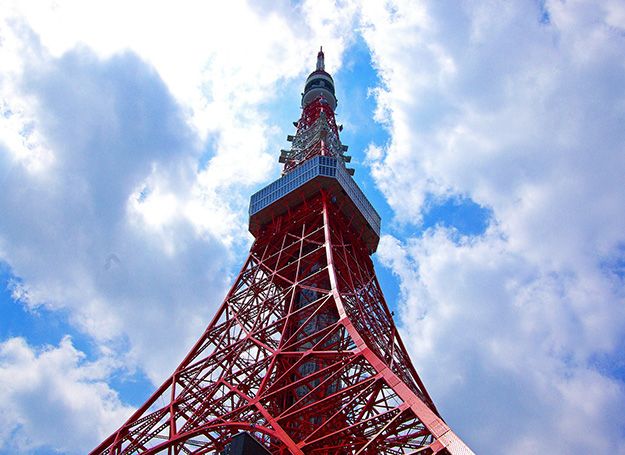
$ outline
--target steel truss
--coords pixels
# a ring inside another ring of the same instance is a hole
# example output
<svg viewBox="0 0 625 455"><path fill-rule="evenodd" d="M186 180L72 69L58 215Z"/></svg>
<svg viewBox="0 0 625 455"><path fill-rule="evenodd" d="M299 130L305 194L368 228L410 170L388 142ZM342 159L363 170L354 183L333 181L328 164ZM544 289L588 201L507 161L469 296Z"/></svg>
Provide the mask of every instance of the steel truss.
<svg viewBox="0 0 625 455"><path fill-rule="evenodd" d="M273 454L403 454L472 453L442 420L411 363L385 302L369 254L330 194L320 189L319 194L272 221L256 240L245 263L228 295L203 335L174 373L126 423L91 453L96 454L196 454L219 453L235 434L242 430L252 432Z"/></svg>

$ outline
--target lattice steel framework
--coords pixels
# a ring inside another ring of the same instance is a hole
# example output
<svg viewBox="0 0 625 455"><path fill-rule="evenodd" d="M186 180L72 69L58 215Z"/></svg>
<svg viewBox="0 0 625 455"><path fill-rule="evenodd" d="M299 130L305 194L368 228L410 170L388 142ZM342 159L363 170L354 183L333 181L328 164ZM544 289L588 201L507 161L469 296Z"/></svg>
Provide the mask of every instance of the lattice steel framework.
<svg viewBox="0 0 625 455"><path fill-rule="evenodd" d="M208 328L175 372L127 422L91 453L96 454L172 453L193 454L219 453L241 429L254 434L273 454L472 454L469 448L445 425L413 366L395 327L376 277L370 255L376 248L379 233L370 218L363 216L362 200L360 207L331 175L318 175L285 192L276 194L274 203L265 204L263 210L251 211L250 227L256 238L248 257L233 286ZM346 162L333 115L322 114L325 107L334 108L328 93L319 92L304 108L295 140L298 149L282 154L286 174L317 155L334 157L341 167ZM326 144L327 135L310 134L307 142L298 137L313 128L334 132L336 136L331 147ZM320 68L309 77L324 72L322 52Z"/></svg>

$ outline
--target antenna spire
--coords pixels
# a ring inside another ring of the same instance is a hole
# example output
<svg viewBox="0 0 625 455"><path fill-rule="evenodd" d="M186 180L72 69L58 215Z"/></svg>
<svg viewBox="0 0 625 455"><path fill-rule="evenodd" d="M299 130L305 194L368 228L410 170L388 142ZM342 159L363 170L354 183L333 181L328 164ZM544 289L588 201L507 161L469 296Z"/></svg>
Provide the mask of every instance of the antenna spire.
<svg viewBox="0 0 625 455"><path fill-rule="evenodd" d="M320 50L317 56L317 61L316 70L319 70L324 71L325 69L324 58L324 54L321 45Z"/></svg>

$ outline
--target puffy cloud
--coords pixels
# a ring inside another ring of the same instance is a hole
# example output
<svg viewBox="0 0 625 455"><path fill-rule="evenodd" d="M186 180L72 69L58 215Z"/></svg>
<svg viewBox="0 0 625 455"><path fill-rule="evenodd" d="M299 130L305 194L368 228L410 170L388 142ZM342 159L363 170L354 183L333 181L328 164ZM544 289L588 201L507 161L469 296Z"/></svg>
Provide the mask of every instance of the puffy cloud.
<svg viewBox="0 0 625 455"><path fill-rule="evenodd" d="M52 157L45 169L33 173L8 151L2 154L0 164L4 186L11 189L0 194L0 207L4 215L0 221L0 248L5 259L23 281L22 300L31 307L45 305L53 309L66 309L77 326L100 342L128 339L132 353L153 379L161 376L165 368L175 365L170 359L198 333L215 299L208 299L212 292L222 294L231 256L220 240L209 235L201 235L184 214L186 199L194 183L195 161L199 155L197 140L185 123L179 108L153 70L132 54L124 54L102 61L86 50L75 50L59 58L32 62L22 82L23 91L33 99L36 127ZM169 337L155 336L177 328L179 345L170 343ZM143 325L138 321L150 321L150 327Z"/></svg>
<svg viewBox="0 0 625 455"><path fill-rule="evenodd" d="M244 217L235 215L244 212L250 185L256 185L278 169L272 150L279 150L284 138L278 136L278 129L298 114L293 102L294 113L285 116L283 106L279 115L269 118L267 108L287 86L296 96L299 88L291 85L297 75L297 85L310 67L319 43L331 47L333 56L328 62L332 71L338 67L343 52L350 39L355 8L348 3L306 2L294 8L282 2L251 2L237 1L217 6L191 0L181 5L156 5L152 2L138 2L131 5L116 1L98 5L84 5L79 2L26 2L11 2L6 9L5 26L3 39L4 57L16 73L23 68L23 57L42 50L57 58L77 47L85 47L102 59L128 51L137 55L154 69L183 109L185 118L202 141L201 171L194 187L194 202L186 208L196 227L233 240L245 236ZM40 46L24 45L10 32L17 27L33 34ZM310 55L310 60L302 59L301 55ZM231 198L220 197L229 191Z"/></svg>
<svg viewBox="0 0 625 455"><path fill-rule="evenodd" d="M620 190L624 168L625 75L621 8L614 1L601 6L591 2L511 2L462 3L438 2L414 8L411 2L396 1L384 6L374 2L363 7L364 34L385 84L377 89L379 120L385 122L392 140L369 155L374 177L401 223L418 225L430 199L460 195L492 210L492 223L484 235L471 238L441 227L404 239L385 237L380 247L380 258L399 276L402 293L402 322L419 370L449 423L480 453L528 453L547 447L553 453L625 453L622 434L625 385L609 359L616 359L625 339L625 300L622 268L625 225L625 194Z"/></svg>
<svg viewBox="0 0 625 455"><path fill-rule="evenodd" d="M625 403L625 389L621 381L596 369L590 361L595 352L605 352L622 330L622 319L614 320L608 312L614 308L614 296L607 294L605 280L581 280L552 271L543 272L520 255L510 252L506 241L490 233L483 238L458 242L455 234L435 228L419 239L410 239L405 244L390 236L383 238L380 249L380 259L400 276L402 301L401 316L404 337L409 343L415 364L445 418L477 452L528 453L548 444L555 453L582 453L592 449L604 453L621 453L625 446L618 432L625 422L621 410ZM492 440L495 434L507 434L506 438Z"/></svg>
<svg viewBox="0 0 625 455"><path fill-rule="evenodd" d="M86 362L84 354L74 347L70 338L66 337L56 346L49 346L37 351L20 338L12 338L0 344L0 451L7 453L28 453L42 447L49 447L61 453L84 453L109 434L118 424L129 416L133 410L120 402L116 392L109 387L106 381L115 364L109 360L103 359L97 362Z"/></svg>
<svg viewBox="0 0 625 455"><path fill-rule="evenodd" d="M283 107L270 118L267 109L287 87L297 94L299 88L291 85L295 79L299 85L305 72L309 70L319 43L331 47L333 57L327 61L332 71L340 65L342 54L351 37L356 8L348 2L305 2L294 8L283 2L232 2L217 6L197 1L186 2L182 5L156 5L151 2L138 2L131 5L116 1L98 5L84 5L79 2L26 2L11 2L5 10L2 53L4 61L9 62L3 96L10 101L4 110L16 112L28 111L28 103L16 96L10 75L20 79L26 57L46 52L57 58L77 47L86 48L100 59L107 59L117 54L130 51L152 67L184 110L185 120L198 135L203 156L198 164L200 171L192 191L194 196L184 209L195 227L231 241L245 237L244 212L250 185L258 185L271 172L277 174L278 168L273 150L279 150L284 138L277 135L280 129L297 115L296 102L293 113L288 114ZM21 122L14 117L13 133L31 124L30 143L40 136L33 124L33 116L26 112ZM35 36L25 44L22 36L15 36L14 29ZM11 149L15 152L29 143L17 148L15 142L25 142L14 134ZM310 55L310 60L302 59L301 55Z"/></svg>

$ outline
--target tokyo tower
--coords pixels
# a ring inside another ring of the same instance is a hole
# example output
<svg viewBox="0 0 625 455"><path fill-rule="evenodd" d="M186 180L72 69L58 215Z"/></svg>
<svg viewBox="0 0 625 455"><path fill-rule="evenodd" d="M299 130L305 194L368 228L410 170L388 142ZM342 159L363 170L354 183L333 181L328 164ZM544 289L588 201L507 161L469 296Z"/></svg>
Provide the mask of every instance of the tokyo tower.
<svg viewBox="0 0 625 455"><path fill-rule="evenodd" d="M234 284L206 330L172 375L124 424L90 453L97 454L467 454L473 453L444 422L410 360L381 291L370 256L377 250L381 218L352 178L347 147L341 143L334 113L337 103L333 78L325 71L323 51L319 51L315 70L307 78L302 99L302 117L295 123L296 133L287 137L292 144L290 150L283 150L278 160L285 165L281 177L251 196L249 228L255 239L248 256Z"/></svg>

